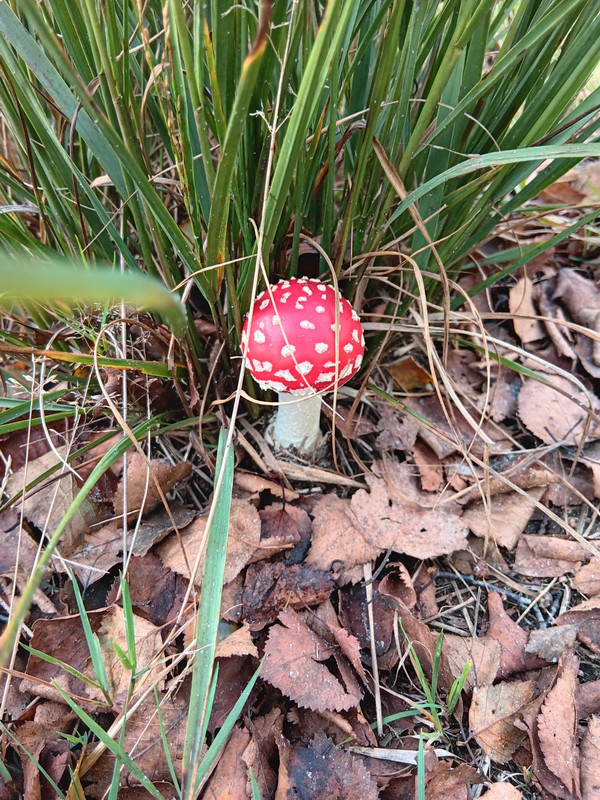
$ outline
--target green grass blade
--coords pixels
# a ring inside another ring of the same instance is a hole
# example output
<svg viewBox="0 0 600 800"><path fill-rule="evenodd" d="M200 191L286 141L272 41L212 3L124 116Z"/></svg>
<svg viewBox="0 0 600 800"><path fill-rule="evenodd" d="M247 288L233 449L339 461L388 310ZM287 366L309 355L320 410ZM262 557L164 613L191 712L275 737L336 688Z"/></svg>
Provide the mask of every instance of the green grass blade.
<svg viewBox="0 0 600 800"><path fill-rule="evenodd" d="M221 590L224 572L233 481L234 461L233 447L228 444L228 430L222 429L220 433L215 475L217 476L216 495L214 501L214 512L206 546L206 556L196 631L196 652L194 661L189 715L186 729L182 781L184 800L192 800L196 795L203 743L202 736L203 725L208 714L207 702L212 679L218 625L220 616Z"/></svg>
<svg viewBox="0 0 600 800"><path fill-rule="evenodd" d="M15 265L15 260L0 256L0 306L9 307L15 303L26 305L33 303L42 304L53 302L72 305L78 302L89 304L122 302L162 313L178 337L185 332L187 322L184 309L178 296L172 293L160 282L142 273L123 273L108 267L95 267L54 259L41 260Z"/></svg>

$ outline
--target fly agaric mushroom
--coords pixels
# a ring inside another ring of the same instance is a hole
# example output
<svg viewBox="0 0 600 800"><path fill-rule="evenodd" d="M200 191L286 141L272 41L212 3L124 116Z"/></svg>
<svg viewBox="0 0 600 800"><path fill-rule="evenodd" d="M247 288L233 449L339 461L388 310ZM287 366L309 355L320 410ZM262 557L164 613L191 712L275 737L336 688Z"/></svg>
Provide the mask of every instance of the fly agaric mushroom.
<svg viewBox="0 0 600 800"><path fill-rule="evenodd" d="M280 403L274 421L267 430L267 440L277 448L292 449L304 454L313 452L321 438L319 423L322 394L342 385L360 369L364 353L364 337L359 317L350 304L332 287L316 279L288 279L280 282L259 295L245 321L242 333L242 349L248 369L262 388L277 391Z"/></svg>

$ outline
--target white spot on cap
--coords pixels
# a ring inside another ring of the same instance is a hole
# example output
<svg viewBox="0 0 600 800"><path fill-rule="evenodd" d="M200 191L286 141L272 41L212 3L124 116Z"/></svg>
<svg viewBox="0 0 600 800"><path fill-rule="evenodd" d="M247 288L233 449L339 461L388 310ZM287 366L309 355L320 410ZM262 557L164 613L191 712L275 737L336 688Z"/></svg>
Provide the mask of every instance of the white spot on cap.
<svg viewBox="0 0 600 800"><path fill-rule="evenodd" d="M314 367L312 363L308 361L304 361L296 365L296 369L301 375L306 375L310 373Z"/></svg>
<svg viewBox="0 0 600 800"><path fill-rule="evenodd" d="M328 350L329 346L327 343L316 343L315 346L315 351L320 354L324 353Z"/></svg>
<svg viewBox="0 0 600 800"><path fill-rule="evenodd" d="M287 393L289 387L284 383L279 381L269 380L264 381L262 380L258 380L259 385L265 390L269 389L275 391L279 393Z"/></svg>
<svg viewBox="0 0 600 800"><path fill-rule="evenodd" d="M316 310L317 313L325 313L325 308L322 306L317 306L315 310Z"/></svg>
<svg viewBox="0 0 600 800"><path fill-rule="evenodd" d="M359 353L356 357L355 362L355 369L357 370L359 369L361 365L363 360L363 355Z"/></svg>
<svg viewBox="0 0 600 800"><path fill-rule="evenodd" d="M265 342L266 340L265 334L260 330L255 330L253 335L254 341L261 344Z"/></svg>
<svg viewBox="0 0 600 800"><path fill-rule="evenodd" d="M297 378L289 371L291 370L283 369L274 373L275 377L279 377L287 381L294 382Z"/></svg>
<svg viewBox="0 0 600 800"><path fill-rule="evenodd" d="M318 291L325 292L327 288L326 286L322 284L318 284L316 288L317 288Z"/></svg>
<svg viewBox="0 0 600 800"><path fill-rule="evenodd" d="M339 378L340 376L340 380L342 380L352 374L353 368L353 364L351 360L344 368L341 372Z"/></svg>
<svg viewBox="0 0 600 800"><path fill-rule="evenodd" d="M280 301L282 303L287 303L287 301L291 295L291 292L286 292L281 296Z"/></svg>
<svg viewBox="0 0 600 800"><path fill-rule="evenodd" d="M336 364L337 363L333 361L329 361L324 363L323 367L335 368Z"/></svg>
<svg viewBox="0 0 600 800"><path fill-rule="evenodd" d="M273 315L272 320L272 325L274 326L278 326L279 324L279 319L278 315Z"/></svg>
<svg viewBox="0 0 600 800"><path fill-rule="evenodd" d="M365 341L364 334L361 334L361 344L364 348L365 344Z"/></svg>
<svg viewBox="0 0 600 800"><path fill-rule="evenodd" d="M307 320L302 320L299 324L302 329L309 330L314 330L315 326L311 321Z"/></svg>
<svg viewBox="0 0 600 800"><path fill-rule="evenodd" d="M282 347L281 351L281 355L284 357L288 357L294 355L292 354L296 352L296 348L295 346L290 344L287 344Z"/></svg>
<svg viewBox="0 0 600 800"><path fill-rule="evenodd" d="M289 288L290 284L290 282L286 280L285 280L281 282L277 285L278 290L279 289L285 289Z"/></svg>
<svg viewBox="0 0 600 800"><path fill-rule="evenodd" d="M359 316L355 310L353 308L352 311L352 319L355 321L359 321Z"/></svg>
<svg viewBox="0 0 600 800"><path fill-rule="evenodd" d="M247 342L248 335L247 333L247 329L243 329L241 339L242 344L245 345Z"/></svg>
<svg viewBox="0 0 600 800"><path fill-rule="evenodd" d="M265 298L259 305L259 310L263 310L269 306L270 300L269 298Z"/></svg>
<svg viewBox="0 0 600 800"><path fill-rule="evenodd" d="M344 352L349 353L351 353L353 350L353 346L350 342L343 347Z"/></svg>
<svg viewBox="0 0 600 800"><path fill-rule="evenodd" d="M334 378L335 377L335 373L320 373L315 382L316 383L327 383L331 382Z"/></svg>
<svg viewBox="0 0 600 800"><path fill-rule="evenodd" d="M352 337L354 341L358 343L359 341L359 333L357 329L354 329L352 332Z"/></svg>
<svg viewBox="0 0 600 800"><path fill-rule="evenodd" d="M307 286L303 286L302 291L306 293L307 295L312 296L313 293L309 286L305 285Z"/></svg>
<svg viewBox="0 0 600 800"><path fill-rule="evenodd" d="M253 359L252 362L254 372L258 373L267 372L271 372L273 368L272 363L268 361L260 362L259 360Z"/></svg>

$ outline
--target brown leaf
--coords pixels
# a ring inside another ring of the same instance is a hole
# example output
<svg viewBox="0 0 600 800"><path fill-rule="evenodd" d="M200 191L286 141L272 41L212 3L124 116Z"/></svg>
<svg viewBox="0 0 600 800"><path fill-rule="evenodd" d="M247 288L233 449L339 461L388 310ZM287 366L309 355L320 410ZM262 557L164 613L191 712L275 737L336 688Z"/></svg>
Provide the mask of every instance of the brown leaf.
<svg viewBox="0 0 600 800"><path fill-rule="evenodd" d="M405 473L397 463L383 463L378 466L383 476L368 475L366 479L371 491L359 490L352 497L351 506L366 541L376 548L387 549L421 559L432 558L465 548L467 543L467 526L455 511L447 506L440 506L436 509L427 507L431 501L423 499L422 506L413 499L420 495L416 487L407 485Z"/></svg>
<svg viewBox="0 0 600 800"><path fill-rule="evenodd" d="M285 794L277 792L276 800L295 797L307 800L321 800L326 797L332 800L377 800L379 795L376 784L365 767L363 761L347 752L334 746L333 742L321 734L316 736L311 742L308 748L296 747L286 753L285 763L287 790Z"/></svg>
<svg viewBox="0 0 600 800"><path fill-rule="evenodd" d="M526 654L537 655L549 663L557 663L560 657L565 651L570 649L574 645L577 635L577 625L565 625L563 626L530 631L526 649Z"/></svg>
<svg viewBox="0 0 600 800"><path fill-rule="evenodd" d="M165 461L155 459L149 460L141 455L137 451L129 454L127 462L127 473L118 488L114 500L115 516L122 517L124 512L122 483L125 479L127 486L127 498L128 520L132 521L137 517L141 509L143 515L162 500L156 485L158 483L164 495L177 484L191 474L191 465L187 462L182 462L173 465Z"/></svg>
<svg viewBox="0 0 600 800"><path fill-rule="evenodd" d="M280 483L267 479L263 476L236 469L234 477L234 485L253 495L257 495L263 491L267 491L275 497L279 497L283 499L288 503L298 499L301 496L296 492L285 487Z"/></svg>
<svg viewBox="0 0 600 800"><path fill-rule="evenodd" d="M600 559L596 558L592 558L590 562L579 569L574 576L572 580L572 588L585 595L592 596L600 594Z"/></svg>
<svg viewBox="0 0 600 800"><path fill-rule="evenodd" d="M12 475L6 483L5 492L10 496L23 489L26 484L39 477L48 470L59 465L57 470L51 478L44 481L28 493L24 500L13 506L15 510L22 509L24 517L39 530L53 532L71 504L78 489L76 477L60 465L55 453L51 451L26 465ZM72 516L61 538L61 554L66 558L76 551L83 535L90 525L101 518L98 507L88 497ZM57 451L65 460L68 454L68 447L60 447Z"/></svg>
<svg viewBox="0 0 600 800"><path fill-rule="evenodd" d="M282 550L286 550L288 558L296 545L305 550L304 545L309 543L311 532L311 521L309 515L304 509L289 503L274 503L258 511L261 522L261 540L260 547L251 560L255 561L270 557L276 554Z"/></svg>
<svg viewBox="0 0 600 800"><path fill-rule="evenodd" d="M564 784L570 796L580 797L579 753L577 745L577 717L575 699L579 661L575 655L567 655L563 661L556 682L547 694L537 718L537 726L540 745L547 768Z"/></svg>
<svg viewBox="0 0 600 800"><path fill-rule="evenodd" d="M577 542L571 539L539 535L523 535L519 541L515 556L515 570L521 574L531 577L558 577L570 572L576 572L589 554L587 550Z"/></svg>
<svg viewBox="0 0 600 800"><path fill-rule="evenodd" d="M589 720L587 729L581 743L581 788L582 800L596 800L600 795L600 717L596 716L592 716Z"/></svg>
<svg viewBox="0 0 600 800"><path fill-rule="evenodd" d="M163 781L170 782L171 776L165 753L154 692L149 694L134 711L127 714L123 745L124 751L131 756L139 768L153 783L158 784ZM190 692L190 680L185 680L175 693L158 692L162 721L172 763L176 775L181 775L183 760L185 729L189 714ZM91 785L86 788L86 798L101 798L107 795L113 772L115 756L106 751L91 767L84 762L82 774L86 782L90 781ZM131 788L136 787L137 780L125 767L120 774L120 783Z"/></svg>
<svg viewBox="0 0 600 800"><path fill-rule="evenodd" d="M304 608L324 602L330 595L334 587L331 574L297 564L288 565L282 562L262 562L249 567L246 572L244 587L242 598L244 620L260 627L276 618L280 611L287 607L296 608Z"/></svg>
<svg viewBox="0 0 600 800"><path fill-rule="evenodd" d="M428 800L470 800L473 796L472 786L483 782L481 777L475 768L465 763L452 766L447 760L440 760L426 778L425 787L425 794Z"/></svg>
<svg viewBox="0 0 600 800"><path fill-rule="evenodd" d="M412 357L408 356L398 362L394 363L389 366L389 371L392 376L398 385L407 392L411 392L417 389L424 389L432 384L432 378L428 371L425 369L416 361Z"/></svg>
<svg viewBox="0 0 600 800"><path fill-rule="evenodd" d="M529 634L508 616L504 608L501 595L494 591L488 591L488 608L489 622L486 636L498 642L501 647L501 652L499 672L499 677L506 677L525 670L527 666L526 661L526 650Z"/></svg>
<svg viewBox="0 0 600 800"><path fill-rule="evenodd" d="M419 471L421 479L421 487L423 491L432 492L437 492L440 488L444 479L443 465L432 449L418 438L411 450L414 461Z"/></svg>
<svg viewBox="0 0 600 800"><path fill-rule="evenodd" d="M500 644L489 637L463 637L446 633L443 642L443 649L454 676L460 676L467 662L471 662L471 667L464 687L468 690L485 685L491 685L497 676L500 665L501 649Z"/></svg>
<svg viewBox="0 0 600 800"><path fill-rule="evenodd" d="M123 560L123 526L121 520L113 520L105 525L85 533L79 551L72 556L73 570L87 587L99 580L114 566ZM195 512L178 504L170 507L171 515L162 507L150 514L131 530L127 531L126 542L126 551L134 556L144 556L151 547L161 541L174 529L171 516L178 529L185 528L195 518Z"/></svg>
<svg viewBox="0 0 600 800"><path fill-rule="evenodd" d="M387 403L381 403L376 406L380 416L377 426L379 432L376 442L377 450L383 452L396 449L408 451L415 442L420 426L414 417L399 411Z"/></svg>
<svg viewBox="0 0 600 800"><path fill-rule="evenodd" d="M258 658L258 651L252 639L250 629L245 625L239 628L217 643L215 658L224 658L232 656L242 656L249 655Z"/></svg>
<svg viewBox="0 0 600 800"><path fill-rule="evenodd" d="M487 791L481 797L488 800L522 800L523 795L517 788L507 782L499 782L491 785Z"/></svg>
<svg viewBox="0 0 600 800"><path fill-rule="evenodd" d="M19 571L27 575L33 570L38 548L33 539L20 524L20 516L12 509L6 509L0 515L0 575L10 575L14 572L14 568L18 563Z"/></svg>
<svg viewBox="0 0 600 800"><path fill-rule="evenodd" d="M520 417L525 426L537 437L547 444L560 443L566 445L578 445L584 435L586 440L598 434L598 425L592 418L588 429L588 410L590 401L587 395L579 389L570 381L558 374L551 377L552 387L533 379L526 379L519 394L518 407Z"/></svg>
<svg viewBox="0 0 600 800"><path fill-rule="evenodd" d="M90 655L79 616L37 620L33 627L34 635L31 644L33 648L62 661L95 681ZM103 659L109 682L109 690L113 709L119 711L126 697L129 685L130 673L125 669L114 648L115 642L123 652L128 652L123 610L118 605L106 610L88 613L92 631L97 634ZM98 708L107 702L100 691L67 672L60 664L53 664L32 655L28 662L25 679L21 682L21 690L63 703L63 698L53 686L53 681L64 691L76 697L84 709L97 712ZM146 669L136 686L140 690L153 681L159 681L158 677L163 668L153 660L162 649L160 630L146 620L136 617L135 632L137 663L139 671Z"/></svg>
<svg viewBox="0 0 600 800"><path fill-rule="evenodd" d="M596 596L575 606L568 611L560 615L556 620L556 625L569 625L574 624L577 629L577 635L580 640L596 654L600 654L600 597Z"/></svg>
<svg viewBox="0 0 600 800"><path fill-rule="evenodd" d="M508 763L515 752L525 739L525 734L514 726L514 722L518 713L533 697L535 685L532 681L515 681L509 683L504 681L496 685L480 687L474 691L469 714L470 731L484 751L495 763L504 764Z"/></svg>
<svg viewBox="0 0 600 800"><path fill-rule="evenodd" d="M248 772L244 767L243 757L251 741L251 735L246 729L236 726L232 732L221 754L217 767L207 783L202 796L208 800L251 800L252 796Z"/></svg>
<svg viewBox="0 0 600 800"><path fill-rule="evenodd" d="M230 583L250 561L260 547L261 522L256 507L247 501L234 498L231 504L224 583ZM164 565L189 578L189 571L196 559L196 555L206 529L207 515L198 518L182 531L180 537L171 537L161 544L157 551ZM204 561L203 553L195 579L196 586L201 586Z"/></svg>
<svg viewBox="0 0 600 800"><path fill-rule="evenodd" d="M515 492L496 495L490 498L486 508L482 502L475 502L464 512L463 518L473 534L481 538L493 540L497 546L504 547L510 551L514 549L535 508L535 502L540 500L546 487L529 489L527 498Z"/></svg>
<svg viewBox="0 0 600 800"><path fill-rule="evenodd" d="M337 562L343 563L346 570L358 564L362 565L373 561L382 550L367 542L363 530L351 508L350 501L341 498L332 493L319 498L313 509L312 539L310 549L305 560L305 564L324 571L329 570ZM344 585L343 572L337 583Z"/></svg>
<svg viewBox="0 0 600 800"><path fill-rule="evenodd" d="M534 285L531 279L526 276L519 279L509 291L509 312L515 315L512 321L516 334L524 345L544 338L544 331L541 324L538 320L525 318L534 316L538 313L532 298Z"/></svg>
<svg viewBox="0 0 600 800"><path fill-rule="evenodd" d="M261 677L273 685L300 706L319 711L338 711L347 710L357 705L361 698L347 693L341 683L323 663L334 653L321 638L311 631L295 611L288 609L279 615L280 625L274 625L270 630L264 652L268 656L261 671Z"/></svg>

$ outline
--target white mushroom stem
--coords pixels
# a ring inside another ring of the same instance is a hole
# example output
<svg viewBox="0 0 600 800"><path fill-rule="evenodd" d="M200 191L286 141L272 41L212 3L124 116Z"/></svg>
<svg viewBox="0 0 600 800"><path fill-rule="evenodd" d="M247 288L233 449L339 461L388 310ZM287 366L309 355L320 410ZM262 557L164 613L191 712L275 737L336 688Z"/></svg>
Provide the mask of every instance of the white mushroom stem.
<svg viewBox="0 0 600 800"><path fill-rule="evenodd" d="M321 432L319 426L321 406L321 395L312 395L305 397L294 397L289 394L280 393L278 397L279 403L274 421L269 426L266 433L267 441L276 448L283 449L293 449L302 454L309 455L315 450L321 438Z"/></svg>

